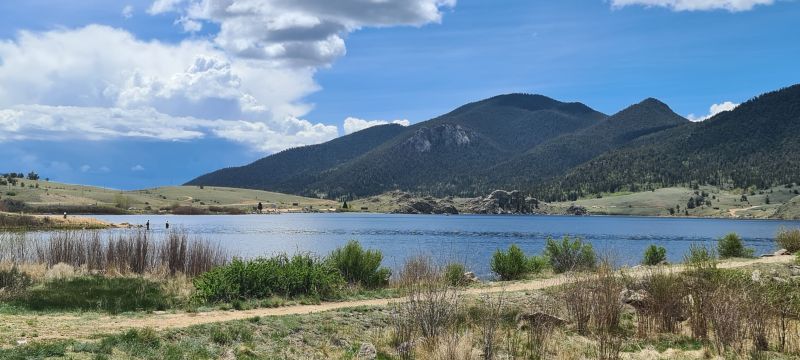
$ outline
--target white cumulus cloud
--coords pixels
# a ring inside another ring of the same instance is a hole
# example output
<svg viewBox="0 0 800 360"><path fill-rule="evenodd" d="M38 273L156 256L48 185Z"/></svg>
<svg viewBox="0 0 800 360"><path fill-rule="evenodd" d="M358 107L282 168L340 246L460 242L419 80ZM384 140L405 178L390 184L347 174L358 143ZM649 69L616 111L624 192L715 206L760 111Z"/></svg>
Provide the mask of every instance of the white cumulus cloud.
<svg viewBox="0 0 800 360"><path fill-rule="evenodd" d="M221 48L240 57L278 61L291 66L327 66L346 53L344 38L349 33L364 27L418 26L442 21L442 9L454 7L457 0L383 0L377 1L347 0L156 0L149 9L150 14L176 13L185 21L208 22L218 24L220 29L214 40Z"/></svg>
<svg viewBox="0 0 800 360"><path fill-rule="evenodd" d="M612 7L617 8L634 5L649 7L662 7L669 8L675 11L696 11L719 10L726 10L732 12L748 11L759 5L772 5L776 0L611 0Z"/></svg>
<svg viewBox="0 0 800 360"><path fill-rule="evenodd" d="M125 30L100 25L39 31L20 30L13 39L0 40L0 141L27 139L77 139L94 140L125 137L138 137L169 141L186 141L210 137L220 137L245 144L254 149L267 152L327 141L339 135L338 126L310 122L302 118L314 108L304 98L320 89L314 79L317 69L332 65L333 61L345 54L345 38L348 33L364 27L420 26L441 21L445 9L455 7L455 0L340 0L155 0L147 10L148 15L175 16L175 22L188 32L201 31L204 23L214 23L219 30L207 36L190 36L179 42L144 40ZM133 15L133 6L123 8L123 16Z"/></svg>
<svg viewBox="0 0 800 360"><path fill-rule="evenodd" d="M145 169L142 165L138 164L131 168L131 171L136 172L140 172L145 170Z"/></svg>
<svg viewBox="0 0 800 360"><path fill-rule="evenodd" d="M134 9L132 5L127 5L123 7L121 15L126 19L129 19L133 17L134 11Z"/></svg>
<svg viewBox="0 0 800 360"><path fill-rule="evenodd" d="M349 117L344 120L343 127L345 134L349 134L363 130L374 126L390 124L390 123L397 124L404 126L410 126L410 121L405 119L388 121L386 120L366 120L353 117Z"/></svg>
<svg viewBox="0 0 800 360"><path fill-rule="evenodd" d="M690 114L686 117L691 121L697 122L706 120L711 118L720 113L733 110L741 104L726 101L719 104L712 104L707 115L699 116L694 114Z"/></svg>

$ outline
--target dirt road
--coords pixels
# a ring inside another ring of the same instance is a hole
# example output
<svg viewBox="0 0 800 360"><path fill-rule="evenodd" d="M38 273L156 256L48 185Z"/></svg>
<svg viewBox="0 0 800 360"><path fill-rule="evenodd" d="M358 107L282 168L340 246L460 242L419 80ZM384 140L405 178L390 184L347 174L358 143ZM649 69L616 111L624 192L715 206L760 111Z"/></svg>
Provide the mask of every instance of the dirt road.
<svg viewBox="0 0 800 360"><path fill-rule="evenodd" d="M318 305L303 305L236 311L213 311L201 313L149 314L139 316L73 315L0 315L0 321L4 326L0 327L0 337L11 337L35 333L36 340L65 338L74 339L85 339L97 334L114 333L133 328L152 328L158 330L186 327L195 325L245 319L258 316L263 317L306 314L363 306L387 306L402 299L395 298L322 303ZM574 277L557 276L553 278L505 284L496 283L489 286L466 289L465 293L474 295L504 292L514 292L538 290L564 284L575 279ZM794 256L778 256L748 260L740 260L718 263L718 268L736 268L759 263L787 263L795 260ZM629 276L643 276L650 270L646 268L635 268L626 271ZM683 266L678 265L668 268L672 271L679 272L684 270Z"/></svg>

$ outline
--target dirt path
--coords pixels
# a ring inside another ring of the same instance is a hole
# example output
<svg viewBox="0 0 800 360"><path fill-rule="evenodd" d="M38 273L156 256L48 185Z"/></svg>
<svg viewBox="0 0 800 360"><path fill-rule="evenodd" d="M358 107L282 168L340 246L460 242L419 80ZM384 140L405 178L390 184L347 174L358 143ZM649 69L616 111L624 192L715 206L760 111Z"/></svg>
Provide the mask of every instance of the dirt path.
<svg viewBox="0 0 800 360"><path fill-rule="evenodd" d="M749 206L751 207L743 208L729 209L730 216L736 218L738 217L738 212L751 210L754 209L761 207L762 206Z"/></svg>
<svg viewBox="0 0 800 360"><path fill-rule="evenodd" d="M307 314L363 306L386 306L401 299L394 298L323 303L318 305L303 305L236 311L215 311L199 313L149 314L135 317L123 316L85 315L0 315L0 321L4 326L0 327L0 338L25 338L24 334L36 334L36 340L49 339L85 339L97 334L114 333L133 328L152 328L158 330L187 327L195 325L245 319L258 316L263 317ZM465 293L474 295L504 292L516 292L538 290L564 284L575 279L574 277L558 276L554 278L504 284L494 284L490 286L466 289ZM778 256L748 260L731 261L718 264L718 268L736 268L759 263L787 263L794 260L794 256ZM648 268L628 270L627 274L631 276L642 276L648 273ZM672 266L670 270L679 272L684 270L683 266Z"/></svg>

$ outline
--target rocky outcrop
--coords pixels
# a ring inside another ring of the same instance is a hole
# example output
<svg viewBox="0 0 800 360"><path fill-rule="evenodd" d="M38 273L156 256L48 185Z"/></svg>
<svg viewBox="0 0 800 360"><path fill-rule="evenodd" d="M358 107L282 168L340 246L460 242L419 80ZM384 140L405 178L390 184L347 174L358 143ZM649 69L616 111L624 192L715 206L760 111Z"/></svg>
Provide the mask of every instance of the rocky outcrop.
<svg viewBox="0 0 800 360"><path fill-rule="evenodd" d="M470 131L458 125L448 124L443 124L432 127L424 127L417 130L414 135L406 140L403 144L417 152L423 153L428 152L435 148L442 147L447 147L462 146L470 144L472 135Z"/></svg>
<svg viewBox="0 0 800 360"><path fill-rule="evenodd" d="M396 191L389 194L394 207L392 213L399 214L457 214L459 213L454 204L452 198L436 199L431 197L417 198L405 192Z"/></svg>
<svg viewBox="0 0 800 360"><path fill-rule="evenodd" d="M476 198L469 201L466 205L470 212L477 214L525 214L540 213L540 202L536 199L531 197L527 197L519 191L515 190L510 192L502 190L495 190L489 195L483 198Z"/></svg>
<svg viewBox="0 0 800 360"><path fill-rule="evenodd" d="M586 207L574 205L572 205L566 210L566 214L569 215L582 216L589 215L589 213Z"/></svg>

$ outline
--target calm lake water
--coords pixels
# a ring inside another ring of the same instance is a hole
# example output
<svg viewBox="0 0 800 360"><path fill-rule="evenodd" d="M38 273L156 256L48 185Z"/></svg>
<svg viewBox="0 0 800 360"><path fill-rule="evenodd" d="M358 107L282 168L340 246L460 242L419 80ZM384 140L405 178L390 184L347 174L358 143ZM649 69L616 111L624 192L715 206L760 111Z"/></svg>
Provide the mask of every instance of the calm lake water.
<svg viewBox="0 0 800 360"><path fill-rule="evenodd" d="M365 247L383 250L385 265L397 269L408 256L427 255L440 262L463 261L481 277L490 277L489 260L495 249L505 249L511 244L518 244L529 255L540 254L548 236L559 238L567 234L581 237L592 243L598 253L610 254L618 264L635 264L640 260L645 248L653 243L667 248L669 261L679 261L692 243L700 243L715 246L716 239L730 232L736 232L759 254L774 251L773 237L781 227L800 227L797 221L703 219L624 217L602 216L582 217L560 216L490 216L468 215L451 216L364 214L300 214L221 216L95 216L101 219L117 223L143 224L150 219L152 231L161 232L167 220L173 228L180 228L207 239L217 241L238 256L249 257L279 253L311 252L323 255L352 239L358 239Z"/></svg>

